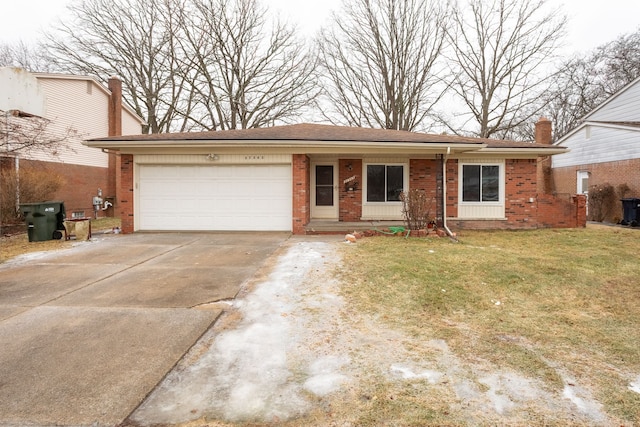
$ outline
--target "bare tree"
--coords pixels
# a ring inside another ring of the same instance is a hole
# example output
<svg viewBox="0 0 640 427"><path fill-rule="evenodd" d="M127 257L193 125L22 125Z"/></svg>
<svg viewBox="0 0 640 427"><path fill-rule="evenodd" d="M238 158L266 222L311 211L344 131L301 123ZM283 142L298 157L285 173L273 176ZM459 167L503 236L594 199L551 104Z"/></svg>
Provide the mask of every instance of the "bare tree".
<svg viewBox="0 0 640 427"><path fill-rule="evenodd" d="M72 128L56 129L51 127L51 122L47 119L17 110L0 111L0 229L4 223L14 223L19 213L18 206L21 201L32 201L38 197L44 197L59 187L61 177L56 173L42 169L26 172L19 170L18 166L21 158L29 158L36 154L43 154L47 156L56 156L63 150L73 150L69 145L70 138L77 136L77 131Z"/></svg>
<svg viewBox="0 0 640 427"><path fill-rule="evenodd" d="M151 2L144 0L79 0L69 8L72 20L60 22L57 33L48 36L48 45L61 68L71 72L80 72L104 79L113 74L121 76L125 96L139 115L146 119L148 131L152 133L175 131L256 127L293 119L299 115L301 107L308 105L314 97L313 65L293 31L278 23L268 32L266 12L255 0L162 0Z"/></svg>
<svg viewBox="0 0 640 427"><path fill-rule="evenodd" d="M597 73L599 77L598 82L606 96L612 95L629 83L640 76L640 28L635 32L623 35L613 41L605 44L597 48L593 54L592 62L596 62L600 71Z"/></svg>
<svg viewBox="0 0 640 427"><path fill-rule="evenodd" d="M313 58L306 52L304 43L296 37L295 30L277 21L271 24L267 18L267 11L255 0L193 0L195 12L187 23L182 44L188 58L192 59L190 67L198 71L191 82L197 95L194 110L189 117L196 125L208 129L223 129L252 128L272 125L276 122L296 119L302 109L311 104L317 92Z"/></svg>
<svg viewBox="0 0 640 427"><path fill-rule="evenodd" d="M544 90L548 77L543 68L552 58L564 34L567 19L559 10L549 9L546 0L529 1L523 0L469 0L465 7L456 4L452 15L453 19L447 31L452 53L450 60L453 92L466 108L458 117L463 123L448 121L447 126L455 132L468 128L471 122L474 126L473 133L481 137L506 137L515 128L524 125L530 126L540 113L540 108L532 108Z"/></svg>
<svg viewBox="0 0 640 427"><path fill-rule="evenodd" d="M69 139L77 135L77 131L72 128L67 128L63 130L57 129L51 129L49 120L45 118L29 114L16 110L0 111L0 151L0 155L4 157L29 157L33 152L43 153L54 156L58 154L62 149L69 149Z"/></svg>
<svg viewBox="0 0 640 427"><path fill-rule="evenodd" d="M69 19L58 24L56 32L47 35L47 45L60 70L91 75L103 80L112 75L117 75L122 79L125 96L138 114L146 120L146 130L151 133L166 132L176 125L174 121L178 119L176 108L181 102L183 94L188 88L181 74L173 72L180 60L175 49L175 37L180 37L179 28L173 20L175 10L181 8L182 0L162 0L150 2L146 0L79 0L69 5Z"/></svg>
<svg viewBox="0 0 640 427"><path fill-rule="evenodd" d="M344 2L345 9L333 17L334 28L321 31L318 42L322 71L326 78L325 96L332 108L331 112L325 115L331 122L359 126L406 130L413 130L425 126L425 120L444 92L440 86L440 59L445 44L444 27L446 14L436 1L420 0L351 0Z"/></svg>
<svg viewBox="0 0 640 427"><path fill-rule="evenodd" d="M572 57L563 62L551 78L551 86L540 97L539 101L535 107L554 123L554 140L557 140L571 130L578 126L586 115L613 94L640 76L640 30L633 33L623 35L612 41L604 44L585 54Z"/></svg>
<svg viewBox="0 0 640 427"><path fill-rule="evenodd" d="M38 44L29 44L23 41L19 41L14 43L4 43L0 44L0 67L4 66L17 67L33 72L50 72L55 71L54 64L49 61L45 46Z"/></svg>

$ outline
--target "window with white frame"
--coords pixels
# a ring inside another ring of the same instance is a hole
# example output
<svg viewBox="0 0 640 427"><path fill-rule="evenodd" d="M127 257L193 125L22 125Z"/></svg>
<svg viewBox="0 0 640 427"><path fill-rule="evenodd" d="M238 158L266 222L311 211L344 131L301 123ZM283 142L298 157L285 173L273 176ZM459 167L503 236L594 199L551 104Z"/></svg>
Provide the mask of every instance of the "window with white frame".
<svg viewBox="0 0 640 427"><path fill-rule="evenodd" d="M479 203L491 203L500 202L501 187L500 178L501 176L499 164L462 164L462 202Z"/></svg>
<svg viewBox="0 0 640 427"><path fill-rule="evenodd" d="M401 164L366 164L366 202L400 202L400 194L404 191L405 183L405 165Z"/></svg>

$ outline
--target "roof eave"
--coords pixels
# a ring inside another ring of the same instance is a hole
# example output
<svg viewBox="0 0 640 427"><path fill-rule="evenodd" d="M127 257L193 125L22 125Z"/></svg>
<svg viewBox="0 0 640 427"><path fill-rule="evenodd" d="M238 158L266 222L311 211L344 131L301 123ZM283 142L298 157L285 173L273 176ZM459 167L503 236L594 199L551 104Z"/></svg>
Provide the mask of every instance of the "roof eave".
<svg viewBox="0 0 640 427"><path fill-rule="evenodd" d="M545 156L560 154L570 151L565 147L560 147L550 146L547 148L543 148L537 147L533 148L513 147L489 147L483 148L476 153L483 154L491 154L493 155L498 154L504 156L524 156L528 157Z"/></svg>
<svg viewBox="0 0 640 427"><path fill-rule="evenodd" d="M386 151L395 152L427 152L446 153L448 149L451 153L474 151L484 148L487 144L477 143L465 143L395 142L360 141L318 141L296 140L182 140L127 141L95 140L82 141L85 146L124 151L128 150L177 149L231 149L238 148L303 150L305 153L352 152L356 150L361 153Z"/></svg>

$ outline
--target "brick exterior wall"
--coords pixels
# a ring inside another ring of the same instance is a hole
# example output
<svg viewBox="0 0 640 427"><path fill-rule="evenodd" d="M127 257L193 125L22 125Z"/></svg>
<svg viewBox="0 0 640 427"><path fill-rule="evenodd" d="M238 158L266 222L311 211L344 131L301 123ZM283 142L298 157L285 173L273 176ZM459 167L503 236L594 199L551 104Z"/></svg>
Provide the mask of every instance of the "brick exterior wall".
<svg viewBox="0 0 640 427"><path fill-rule="evenodd" d="M506 220L465 220L447 219L449 228L462 229L524 229L547 228L577 228L586 226L586 202L584 196L557 196L538 193L538 162L534 159L507 159L505 163L505 212ZM448 169L447 180L450 180L449 174L457 181L457 169L453 175ZM448 217L455 217L448 207ZM451 194L447 198L451 203ZM455 198L457 202L457 191Z"/></svg>
<svg viewBox="0 0 640 427"><path fill-rule="evenodd" d="M558 193L565 193L572 194L576 192L577 188L577 171L587 171L590 173L589 180L589 186L598 185L609 183L615 187L622 184L627 184L631 190L629 197L640 197L640 159L629 160L568 167L558 168L553 168L555 186L554 190Z"/></svg>
<svg viewBox="0 0 640 427"><path fill-rule="evenodd" d="M435 159L411 159L409 169L409 189L420 189L425 191L429 197L433 198L434 202L433 206L435 207L435 198L437 195L437 177L440 171L440 161Z"/></svg>
<svg viewBox="0 0 640 427"><path fill-rule="evenodd" d="M507 159L505 163L505 216L507 219L507 228L521 229L526 228L534 228L537 226L536 215L537 215L535 202L538 188L537 183L537 174L538 172L536 159Z"/></svg>
<svg viewBox="0 0 640 427"><path fill-rule="evenodd" d="M446 205L447 203L446 212L446 217L457 217L458 215L458 159L448 159L446 167Z"/></svg>
<svg viewBox="0 0 640 427"><path fill-rule="evenodd" d="M640 159L629 160L559 168L553 168L554 189L557 194L574 194L577 190L577 171L585 171L589 172L589 187L610 184L615 188L624 184L628 185L631 191L624 197L640 197ZM623 214L621 202L612 207L612 217L606 220L615 221L616 218L622 218Z"/></svg>
<svg viewBox="0 0 640 427"><path fill-rule="evenodd" d="M538 228L577 228L586 226L586 199L584 195L578 195L561 197L542 194L538 196Z"/></svg>
<svg viewBox="0 0 640 427"><path fill-rule="evenodd" d="M67 217L71 217L74 211L78 212L82 211L86 217L94 218L94 211L92 203L92 198L97 195L98 188L102 188L103 196L109 196L114 193L114 189L109 186L109 170L105 168L50 162L36 161L20 159L20 170L25 171L31 169L42 170L62 176L63 180L62 186L55 194L51 194L48 200L63 200ZM98 217L114 216L114 209L110 208L105 211L98 211ZM13 158L10 163L13 165Z"/></svg>
<svg viewBox="0 0 640 427"><path fill-rule="evenodd" d="M553 179L551 167L551 156L542 156L538 158L537 175L537 192L541 194L551 194L553 191ZM550 145L552 144L552 123L548 118L541 117L535 125L535 142L539 144Z"/></svg>
<svg viewBox="0 0 640 427"><path fill-rule="evenodd" d="M304 154L294 154L292 157L292 179L293 183L292 196L292 230L293 234L305 234L304 228L310 221L310 169L310 158Z"/></svg>
<svg viewBox="0 0 640 427"><path fill-rule="evenodd" d="M363 178L361 175L362 167L362 159L340 159L338 166L339 205L339 221L350 222L360 221L362 214L362 204L363 196L362 192ZM349 190L344 181L352 176L356 177L354 181L358 183L354 190ZM351 165L351 170L346 166Z"/></svg>
<svg viewBox="0 0 640 427"><path fill-rule="evenodd" d="M120 156L121 164L121 176L120 180L121 182L120 197L118 205L121 222L121 229L123 233L132 233L134 230L134 168L133 155L124 154Z"/></svg>
<svg viewBox="0 0 640 427"><path fill-rule="evenodd" d="M448 219L449 228L462 229L523 229L557 227L584 227L586 223L586 205L584 196L575 196L571 199L537 193L537 183L538 163L536 159L508 159L505 163L505 206L506 220L475 220L471 221ZM340 159L338 164L339 190L339 220L345 222L359 222L362 214L362 159ZM305 227L310 221L310 189L311 174L309 157L303 154L294 154L292 158L292 230L294 234L305 234ZM134 184L133 180L134 164L132 155L122 155L120 159L121 165L121 196L118 203L123 233L132 233L134 229ZM439 160L413 159L410 163L409 179L411 188L422 188L435 197L439 164ZM447 218L457 217L458 201L458 160L450 159L447 163ZM343 185L344 180L355 175L359 186L354 190L350 190ZM346 166L351 164L351 170Z"/></svg>

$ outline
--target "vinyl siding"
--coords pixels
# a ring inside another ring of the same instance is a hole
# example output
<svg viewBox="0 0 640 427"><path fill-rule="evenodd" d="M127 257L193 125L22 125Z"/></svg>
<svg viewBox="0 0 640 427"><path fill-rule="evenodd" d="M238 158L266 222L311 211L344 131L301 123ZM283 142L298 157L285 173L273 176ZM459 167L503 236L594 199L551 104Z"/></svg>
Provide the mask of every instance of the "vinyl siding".
<svg viewBox="0 0 640 427"><path fill-rule="evenodd" d="M640 80L638 82L628 87L623 91L614 96L610 101L586 117L588 121L640 121Z"/></svg>
<svg viewBox="0 0 640 427"><path fill-rule="evenodd" d="M131 114L127 109L123 108L122 111L122 135L130 135L141 134L142 130L142 125L140 122L139 118Z"/></svg>
<svg viewBox="0 0 640 427"><path fill-rule="evenodd" d="M38 78L45 97L45 117L51 121L47 130L62 136L68 128L72 128L78 133L68 139L68 149L61 150L56 156L37 152L32 155L32 159L98 167L108 167L108 156L99 149L87 147L82 144L82 140L97 137L103 137L108 135L108 95L92 81L71 79L45 78Z"/></svg>
<svg viewBox="0 0 640 427"><path fill-rule="evenodd" d="M569 148L570 152L553 156L552 162L553 168L610 162L640 158L640 130L623 129L590 125L578 131L562 142L562 146ZM590 134L588 140L586 134Z"/></svg>

